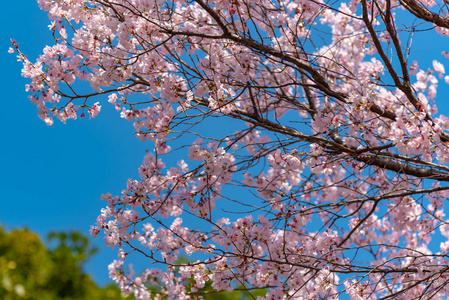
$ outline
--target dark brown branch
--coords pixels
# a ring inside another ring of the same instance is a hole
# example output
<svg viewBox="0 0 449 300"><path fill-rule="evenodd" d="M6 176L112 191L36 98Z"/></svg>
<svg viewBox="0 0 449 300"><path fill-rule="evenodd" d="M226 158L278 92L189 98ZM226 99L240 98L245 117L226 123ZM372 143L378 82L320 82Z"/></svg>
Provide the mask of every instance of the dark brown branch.
<svg viewBox="0 0 449 300"><path fill-rule="evenodd" d="M347 153L358 162L362 162L368 165L395 172L420 178L425 178L449 182L449 173L438 171L430 167L418 167L406 162L400 162L389 159L390 153L383 153L378 150L373 152L377 153L361 154L367 149L355 149L344 145L342 139L337 136L333 136L333 141L322 138L318 136L313 136L307 135L295 129L291 128L272 122L257 115L237 108L230 116L253 124L271 131L276 132L297 138L302 141L311 143L315 143L328 150L336 151L338 153ZM210 103L206 100L198 97L193 100L199 104L208 107ZM388 149L392 145L387 145Z"/></svg>
<svg viewBox="0 0 449 300"><path fill-rule="evenodd" d="M414 95L410 85L408 82L402 82L395 70L392 64L383 50L382 46L374 29L372 25L372 20L369 19L368 13L368 9L367 5L366 0L362 0L363 16L363 20L366 26L378 53L385 65L397 88L403 92L417 111L420 111L421 105L418 100ZM401 50L396 48L396 51L402 54ZM390 32L390 35L395 33L394 32ZM386 25L388 29L389 28L387 23Z"/></svg>
<svg viewBox="0 0 449 300"><path fill-rule="evenodd" d="M400 2L407 10L418 18L435 24L436 25L441 26L439 27L449 28L449 18L444 18L438 14L434 13L430 11L426 8L420 5L414 0L400 0Z"/></svg>

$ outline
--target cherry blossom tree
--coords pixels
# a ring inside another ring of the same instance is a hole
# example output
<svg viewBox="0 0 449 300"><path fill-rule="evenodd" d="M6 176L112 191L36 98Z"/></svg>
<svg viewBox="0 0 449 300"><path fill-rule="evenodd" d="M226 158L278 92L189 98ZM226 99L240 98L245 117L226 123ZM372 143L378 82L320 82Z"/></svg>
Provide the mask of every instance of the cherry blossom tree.
<svg viewBox="0 0 449 300"><path fill-rule="evenodd" d="M437 88L443 78L449 84L442 61L449 56L445 48L430 66L415 60L414 38L427 35L446 40L449 33L449 5L444 1L422 0L363 0L341 1L311 0L38 0L40 7L49 12L55 45L46 47L36 62L30 62L14 40L10 49L23 63L23 76L32 79L27 89L41 119L48 124L87 116L95 118L103 105L113 105L121 117L133 123L135 136L151 146L139 170L140 178L129 180L121 195L106 194L101 197L106 203L91 230L92 236L103 235L106 244L118 252L118 259L109 266L110 275L124 293L133 293L137 299L182 299L201 298L207 283L217 292L243 289L251 294L264 288L267 299L445 299L449 296L449 224L443 209L449 195L449 134L449 118L438 112ZM137 274L127 259L135 255L146 257L147 268ZM189 263L181 263L179 257L190 256ZM84 80L92 89L79 88ZM160 287L157 293L148 288L155 285Z"/></svg>

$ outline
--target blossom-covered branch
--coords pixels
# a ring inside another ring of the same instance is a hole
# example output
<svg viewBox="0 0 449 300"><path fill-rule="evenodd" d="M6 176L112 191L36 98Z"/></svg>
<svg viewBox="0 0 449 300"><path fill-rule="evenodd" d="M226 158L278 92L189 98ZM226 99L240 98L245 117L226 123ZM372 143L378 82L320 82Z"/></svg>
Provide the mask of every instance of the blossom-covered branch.
<svg viewBox="0 0 449 300"><path fill-rule="evenodd" d="M445 2L400 0L346 1L301 0L276 1L219 0L38 0L40 7L48 11L55 45L46 47L36 62L31 62L14 41L11 50L23 64L23 76L31 79L27 89L41 119L51 126L55 118L65 122L88 114L94 119L103 105L113 105L121 117L133 123L135 136L151 145L152 151L145 156L137 179L129 179L120 195L105 194L101 197L107 203L91 229L92 236L103 234L106 245L118 250L118 259L109 266L110 274L124 293L133 293L137 299L197 299L223 291L243 290L254 299L363 299L445 299L449 295L447 258L449 247L449 224L444 212L449 193L449 134L449 118L437 111L442 97L437 93L449 80L445 74L444 59L449 57L447 49L428 66L410 42L425 35L444 41L448 35L448 6ZM134 254L147 258L148 266L138 276L128 261ZM179 259L186 255L192 259L186 263Z"/></svg>

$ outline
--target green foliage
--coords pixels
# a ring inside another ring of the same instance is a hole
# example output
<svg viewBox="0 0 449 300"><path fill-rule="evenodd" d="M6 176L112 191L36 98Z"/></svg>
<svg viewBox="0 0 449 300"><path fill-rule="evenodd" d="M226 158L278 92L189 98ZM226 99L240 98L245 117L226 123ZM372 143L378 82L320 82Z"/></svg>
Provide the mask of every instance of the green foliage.
<svg viewBox="0 0 449 300"><path fill-rule="evenodd" d="M43 300L95 299L104 300L123 299L118 288L112 284L105 287L98 287L93 281L90 276L83 271L83 266L87 259L96 253L97 249L90 246L88 238L77 232L56 232L50 233L48 238L50 247L45 246L38 236L26 229L14 230L7 232L0 226L0 299L8 300L23 299L32 300L36 299Z"/></svg>
<svg viewBox="0 0 449 300"><path fill-rule="evenodd" d="M96 252L96 248L89 248L87 237L83 236L77 232L69 232L68 234L64 232L51 232L48 238L50 242L57 240L57 246L49 251L49 255L52 261L54 269L51 273L49 283L53 285L54 281L60 283L53 288L56 293L58 299L85 299L87 293L96 288L89 276L81 271L83 264L92 254Z"/></svg>
<svg viewBox="0 0 449 300"><path fill-rule="evenodd" d="M267 292L266 289L255 289L247 290L242 286L238 287L231 292L223 291L217 292L212 286L211 282L207 281L204 288L199 289L197 293L191 293L191 297L197 296L201 296L205 300L244 300L257 299L258 296L265 296ZM176 264L185 264L189 262L188 257L181 257L177 260ZM188 292L191 292L191 287L194 282L193 275L189 280L186 286ZM179 272L178 267L175 271Z"/></svg>
<svg viewBox="0 0 449 300"><path fill-rule="evenodd" d="M266 290L262 289L252 290L248 291L241 287L236 289L231 292L221 291L222 292L217 292L212 288L210 283L208 282L204 288L200 290L197 294L198 296L202 296L204 300L244 300L257 299L257 296L266 296Z"/></svg>
<svg viewBox="0 0 449 300"><path fill-rule="evenodd" d="M26 229L13 230L7 233L0 226L0 300L73 300L108 300L125 299L118 288L113 284L103 287L98 287L93 281L90 276L83 271L84 263L97 252L96 248L91 246L87 237L76 231L64 232L53 232L48 235L48 245L43 244L38 235ZM204 300L229 300L252 299L265 295L266 290L253 290L249 292L241 288L230 292L216 292L208 281L205 287L191 296L202 296ZM181 258L178 263L187 263L187 258ZM152 287L151 290L157 292L159 287ZM133 299L129 295L126 299Z"/></svg>

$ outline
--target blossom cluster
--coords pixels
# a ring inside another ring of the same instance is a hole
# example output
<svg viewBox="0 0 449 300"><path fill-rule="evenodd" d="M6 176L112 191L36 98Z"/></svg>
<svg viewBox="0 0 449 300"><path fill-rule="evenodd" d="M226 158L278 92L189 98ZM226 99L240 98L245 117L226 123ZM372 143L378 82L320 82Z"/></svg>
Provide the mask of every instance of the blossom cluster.
<svg viewBox="0 0 449 300"><path fill-rule="evenodd" d="M136 299L200 299L209 292L242 290L257 299L377 299L446 298L449 294L447 258L449 247L449 224L445 214L445 202L449 195L449 146L449 118L438 112L439 89L449 80L445 73L446 50L428 66L408 58L415 54L408 33L425 34L431 26L442 40L449 35L448 6L438 1L353 0L349 1L295 0L280 1L250 0L169 1L147 0L38 0L40 7L48 12L56 45L46 47L34 64L25 56L13 40L11 50L23 64L22 76L32 80L26 87L41 119L51 126L56 118L64 123L86 115L95 118L103 105L113 105L121 117L133 123L136 138L151 143L153 149L145 156L137 179L129 179L120 195L105 194L100 198L107 203L90 231L93 236L103 235L105 244L118 252L118 259L109 265L110 276L125 293L133 293ZM127 259L140 254L155 268L146 268L139 276ZM91 87L90 93L77 92L83 82Z"/></svg>

